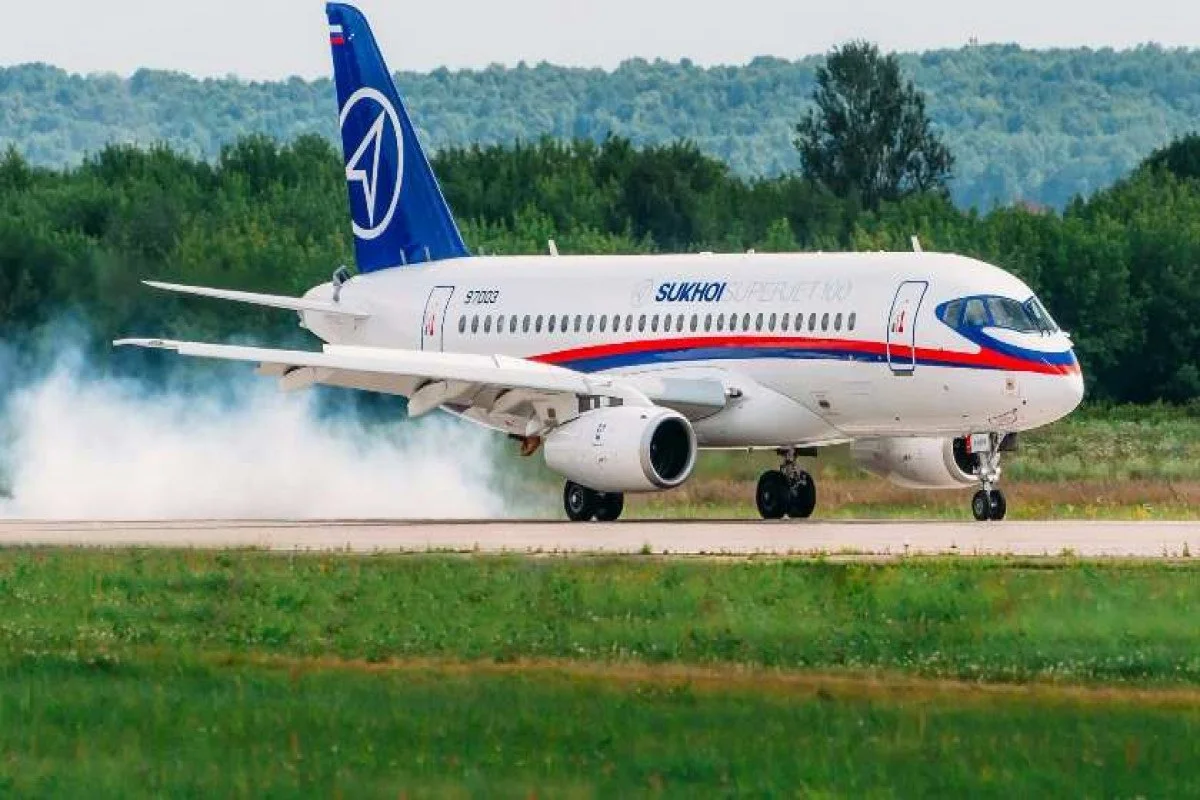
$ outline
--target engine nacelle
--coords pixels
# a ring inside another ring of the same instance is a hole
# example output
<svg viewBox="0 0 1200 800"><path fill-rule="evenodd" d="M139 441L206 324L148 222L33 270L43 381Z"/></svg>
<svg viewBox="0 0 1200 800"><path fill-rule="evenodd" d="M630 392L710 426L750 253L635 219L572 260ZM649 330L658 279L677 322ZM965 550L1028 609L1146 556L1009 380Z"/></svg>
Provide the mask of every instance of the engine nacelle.
<svg viewBox="0 0 1200 800"><path fill-rule="evenodd" d="M659 407L615 406L588 411L551 432L545 439L544 450L546 465L570 480L592 489L604 492L639 492L664 490L680 485L690 476L696 461L697 441L690 422L678 412Z"/></svg>
<svg viewBox="0 0 1200 800"><path fill-rule="evenodd" d="M851 445L851 455L856 464L867 471L902 486L920 489L951 489L975 485L978 481L974 474L975 459L967 450L963 439L910 437L889 437L858 440Z"/></svg>

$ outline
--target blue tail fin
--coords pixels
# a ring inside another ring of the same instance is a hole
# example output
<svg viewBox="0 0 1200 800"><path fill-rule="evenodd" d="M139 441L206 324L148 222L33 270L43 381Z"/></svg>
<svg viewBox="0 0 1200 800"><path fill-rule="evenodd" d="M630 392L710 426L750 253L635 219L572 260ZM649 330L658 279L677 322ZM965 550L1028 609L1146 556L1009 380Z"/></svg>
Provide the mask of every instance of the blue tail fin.
<svg viewBox="0 0 1200 800"><path fill-rule="evenodd" d="M327 7L340 125L359 272L366 273L389 267L469 255L367 22L357 9L347 4L329 3Z"/></svg>

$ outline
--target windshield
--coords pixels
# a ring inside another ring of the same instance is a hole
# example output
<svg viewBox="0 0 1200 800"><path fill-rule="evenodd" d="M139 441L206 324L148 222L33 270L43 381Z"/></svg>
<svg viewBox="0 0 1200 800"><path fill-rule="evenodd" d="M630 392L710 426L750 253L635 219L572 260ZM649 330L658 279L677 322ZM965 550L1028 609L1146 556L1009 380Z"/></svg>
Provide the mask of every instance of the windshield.
<svg viewBox="0 0 1200 800"><path fill-rule="evenodd" d="M1058 326L1045 308L1036 297L1031 297L1024 305L1026 310L1037 323L1040 329L1048 333L1054 333L1059 330Z"/></svg>
<svg viewBox="0 0 1200 800"><path fill-rule="evenodd" d="M1003 296L981 296L953 300L942 306L940 316L943 322L957 330L987 327L993 327L1025 333L1054 333L1058 328L1035 296L1024 303Z"/></svg>

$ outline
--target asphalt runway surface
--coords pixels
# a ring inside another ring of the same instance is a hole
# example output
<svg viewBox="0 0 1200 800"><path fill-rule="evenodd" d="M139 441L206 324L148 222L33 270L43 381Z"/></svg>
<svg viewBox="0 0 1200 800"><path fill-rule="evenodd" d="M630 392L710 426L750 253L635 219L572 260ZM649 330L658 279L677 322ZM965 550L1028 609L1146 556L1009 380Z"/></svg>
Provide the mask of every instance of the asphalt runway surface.
<svg viewBox="0 0 1200 800"><path fill-rule="evenodd" d="M213 549L254 548L282 551L415 552L440 551L537 554L571 553L631 554L645 552L676 555L826 554L833 556L885 556L942 554L1170 558L1200 556L1200 522L1008 521L998 523L883 521L874 522L644 521L581 524L547 521L411 521L383 520L295 521L273 520L251 521L176 520L172 521L0 521L0 546L172 547Z"/></svg>

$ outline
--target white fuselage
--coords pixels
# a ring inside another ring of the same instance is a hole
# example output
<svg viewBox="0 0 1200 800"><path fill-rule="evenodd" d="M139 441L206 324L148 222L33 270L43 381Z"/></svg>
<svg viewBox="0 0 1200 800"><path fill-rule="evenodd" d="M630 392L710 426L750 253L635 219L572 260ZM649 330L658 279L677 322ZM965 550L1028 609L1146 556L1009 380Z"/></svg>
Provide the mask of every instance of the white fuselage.
<svg viewBox="0 0 1200 800"><path fill-rule="evenodd" d="M694 423L699 444L708 447L822 444L864 437L1013 432L1045 425L1069 413L1082 399L1083 381L1067 335L1055 329L1024 331L999 324L956 327L943 321L955 299L1000 297L1025 304L1034 294L1023 282L1002 270L970 258L936 253L808 253L800 254L705 254L649 256L593 256L471 257L357 276L340 287L340 301L371 313L364 320L305 313L304 325L331 344L514 356L589 372L614 372L635 380L718 379L739 402ZM309 298L332 299L334 286L326 283L309 291Z"/></svg>

